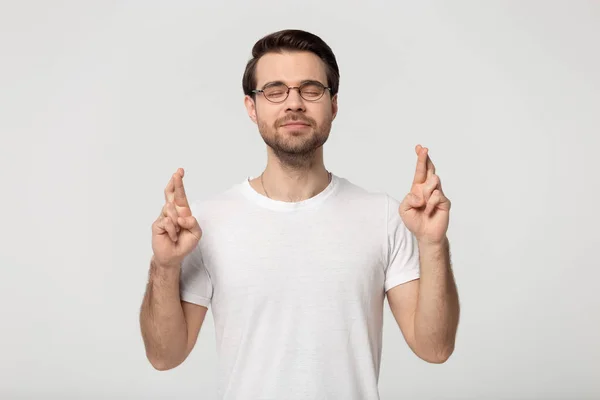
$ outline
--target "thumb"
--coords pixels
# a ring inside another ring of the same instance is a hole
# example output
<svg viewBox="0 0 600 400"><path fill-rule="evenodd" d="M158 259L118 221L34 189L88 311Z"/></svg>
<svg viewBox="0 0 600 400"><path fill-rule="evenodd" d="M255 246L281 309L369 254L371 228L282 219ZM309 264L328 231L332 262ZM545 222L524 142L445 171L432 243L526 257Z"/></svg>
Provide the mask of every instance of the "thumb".
<svg viewBox="0 0 600 400"><path fill-rule="evenodd" d="M407 211L413 208L417 208L421 206L422 205L422 201L420 197L419 197L413 193L409 193L405 198L401 205L401 210L403 211Z"/></svg>
<svg viewBox="0 0 600 400"><path fill-rule="evenodd" d="M201 229L195 217L192 215L193 216L183 217L179 217L178 220L178 224L182 227L188 230L195 236L198 238L202 237L201 236Z"/></svg>

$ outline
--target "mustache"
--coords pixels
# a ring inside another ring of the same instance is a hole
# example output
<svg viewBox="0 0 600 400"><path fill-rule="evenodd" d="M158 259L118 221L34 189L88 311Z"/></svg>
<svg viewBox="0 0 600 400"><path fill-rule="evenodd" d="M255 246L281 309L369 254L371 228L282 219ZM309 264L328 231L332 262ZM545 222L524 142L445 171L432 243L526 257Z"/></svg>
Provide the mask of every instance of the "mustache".
<svg viewBox="0 0 600 400"><path fill-rule="evenodd" d="M291 122L295 122L299 121L306 124L311 126L315 126L315 122L313 119L300 115L296 114L292 114L292 115L287 116L278 120L277 119L276 126L281 126L287 123Z"/></svg>

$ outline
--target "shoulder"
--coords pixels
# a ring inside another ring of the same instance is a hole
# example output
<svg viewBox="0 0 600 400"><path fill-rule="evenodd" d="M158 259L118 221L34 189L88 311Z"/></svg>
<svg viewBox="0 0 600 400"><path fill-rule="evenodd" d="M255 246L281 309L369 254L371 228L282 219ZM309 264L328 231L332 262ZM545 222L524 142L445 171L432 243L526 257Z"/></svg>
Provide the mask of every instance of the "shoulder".
<svg viewBox="0 0 600 400"><path fill-rule="evenodd" d="M384 191L379 191L371 189L368 189L345 178L339 177L338 180L339 187L338 194L338 199L342 202L347 202L358 205L371 211L379 211L388 214L389 210L397 210L400 204L399 200L388 193Z"/></svg>
<svg viewBox="0 0 600 400"><path fill-rule="evenodd" d="M241 206L244 201L244 197L241 190L241 184L238 183L230 186L230 187L222 191L208 195L204 198L196 199L190 202L190 207L192 214L200 223L203 221L218 220L226 217L230 217L237 212L241 212Z"/></svg>
<svg viewBox="0 0 600 400"><path fill-rule="evenodd" d="M367 221L385 232L387 237L395 237L399 239L408 233L399 212L401 200L386 191L369 190L346 179L340 178L339 200L337 206L344 208L344 205L350 205L352 212L358 217L360 221L365 221L364 227L367 225Z"/></svg>

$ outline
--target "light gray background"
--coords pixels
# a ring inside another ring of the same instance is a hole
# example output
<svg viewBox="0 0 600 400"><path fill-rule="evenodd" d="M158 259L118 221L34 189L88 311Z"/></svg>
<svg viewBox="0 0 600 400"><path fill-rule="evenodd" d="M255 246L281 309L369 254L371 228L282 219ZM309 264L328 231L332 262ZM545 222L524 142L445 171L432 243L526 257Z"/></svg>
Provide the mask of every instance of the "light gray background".
<svg viewBox="0 0 600 400"><path fill-rule="evenodd" d="M190 200L200 199L261 172L265 161L265 146L242 106L241 76L253 43L266 33L285 28L302 28L320 35L333 47L341 68L340 109L325 151L326 167L368 189L387 192L400 199L409 191L416 160L413 147L419 142L429 147L447 195L453 202L450 232L454 266L462 303L462 317L455 354L445 365L429 365L410 353L387 307L380 386L382 399L600 399L600 343L598 169L600 85L600 3L595 1L397 2L362 4L337 1L318 2L86 1L2 1L0 8L0 159L2 218L0 265L0 397L4 399L58 398L63 399L212 399L216 393L214 329L210 312L191 357L177 369L158 373L146 360L137 321L151 253L150 226L163 205L163 188L178 166L186 169L185 183Z"/></svg>

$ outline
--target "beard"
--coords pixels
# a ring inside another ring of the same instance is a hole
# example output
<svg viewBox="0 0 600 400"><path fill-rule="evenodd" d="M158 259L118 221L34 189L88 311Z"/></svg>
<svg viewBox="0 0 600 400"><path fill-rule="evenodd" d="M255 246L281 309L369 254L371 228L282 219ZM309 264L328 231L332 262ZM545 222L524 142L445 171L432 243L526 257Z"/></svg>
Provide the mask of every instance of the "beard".
<svg viewBox="0 0 600 400"><path fill-rule="evenodd" d="M309 166L316 151L324 145L328 139L331 128L332 121L328 120L320 127L314 119L301 115L294 114L290 116L276 120L272 125L268 125L265 121L258 121L258 126L260 134L264 141L273 151L282 164L295 168L300 168ZM300 121L310 126L297 131L291 130L284 133L282 125L291 121Z"/></svg>

